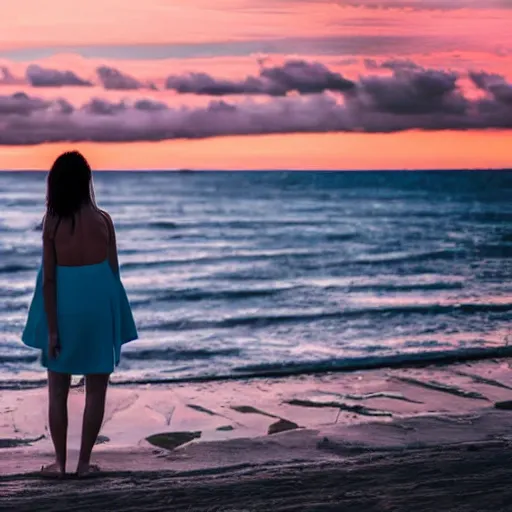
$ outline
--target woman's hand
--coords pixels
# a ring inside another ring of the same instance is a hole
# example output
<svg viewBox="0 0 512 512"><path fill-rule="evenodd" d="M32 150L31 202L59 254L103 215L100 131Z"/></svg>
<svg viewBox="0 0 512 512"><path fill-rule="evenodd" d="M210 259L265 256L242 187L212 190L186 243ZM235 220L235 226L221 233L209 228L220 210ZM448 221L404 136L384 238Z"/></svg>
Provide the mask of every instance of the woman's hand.
<svg viewBox="0 0 512 512"><path fill-rule="evenodd" d="M60 352L60 343L57 334L51 334L49 335L48 346L48 350L49 356L51 359L55 359L59 356Z"/></svg>

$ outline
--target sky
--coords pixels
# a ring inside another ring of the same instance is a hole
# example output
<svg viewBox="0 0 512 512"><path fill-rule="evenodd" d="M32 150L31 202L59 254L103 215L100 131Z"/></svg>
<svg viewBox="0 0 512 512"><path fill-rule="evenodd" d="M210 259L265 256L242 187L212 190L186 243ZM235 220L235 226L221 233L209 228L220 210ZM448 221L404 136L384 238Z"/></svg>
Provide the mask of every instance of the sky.
<svg viewBox="0 0 512 512"><path fill-rule="evenodd" d="M512 166L512 0L143 0L45 0L0 0L0 169L48 169L59 152L79 148L96 169L402 169L505 168Z"/></svg>

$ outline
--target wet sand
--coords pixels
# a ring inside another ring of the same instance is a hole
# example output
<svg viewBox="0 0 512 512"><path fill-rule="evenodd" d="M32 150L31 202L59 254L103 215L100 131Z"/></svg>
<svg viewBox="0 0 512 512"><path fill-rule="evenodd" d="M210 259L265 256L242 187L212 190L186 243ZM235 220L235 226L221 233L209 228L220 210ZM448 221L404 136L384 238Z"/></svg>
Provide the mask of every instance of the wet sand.
<svg viewBox="0 0 512 512"><path fill-rule="evenodd" d="M506 360L499 360L429 368L380 370L342 374L276 379L136 387L111 387L104 425L95 458L104 471L103 476L85 481L70 478L60 482L40 478L34 470L50 460L51 448L46 425L46 389L0 391L0 510L221 510L226 511L297 510L488 511L512 510L512 404L512 373ZM70 472L75 469L84 389L77 386L70 397Z"/></svg>

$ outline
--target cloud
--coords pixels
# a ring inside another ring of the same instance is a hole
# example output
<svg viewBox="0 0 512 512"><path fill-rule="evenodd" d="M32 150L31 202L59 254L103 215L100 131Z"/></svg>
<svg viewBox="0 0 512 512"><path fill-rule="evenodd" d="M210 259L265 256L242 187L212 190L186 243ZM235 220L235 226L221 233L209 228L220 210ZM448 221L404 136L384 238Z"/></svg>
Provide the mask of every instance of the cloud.
<svg viewBox="0 0 512 512"><path fill-rule="evenodd" d="M38 65L33 64L27 67L26 74L27 80L33 87L51 87L74 86L92 86L92 83L79 77L73 71L63 71L52 69L42 67Z"/></svg>
<svg viewBox="0 0 512 512"><path fill-rule="evenodd" d="M319 93L327 90L340 92L352 89L355 86L353 82L344 78L339 74L331 71L323 64L316 62L308 62L301 60L292 60L285 62L283 66L266 67L262 68L260 72L261 77L289 92L294 91L305 94L310 94Z"/></svg>
<svg viewBox="0 0 512 512"><path fill-rule="evenodd" d="M310 132L331 132L349 129L349 124L342 106L331 97L321 96L306 98L279 98L264 104L257 104L249 101L236 106L222 101L214 101L202 108L177 108L163 107L149 100L137 104L113 103L103 100L94 100L71 112L64 112L60 102L49 102L43 107L37 98L25 98L20 106L20 100L12 97L0 97L0 125L4 128L0 132L0 145L28 145L49 142L77 142L81 141L110 142L150 141L184 138L191 139L213 137L223 135Z"/></svg>
<svg viewBox="0 0 512 512"><path fill-rule="evenodd" d="M165 110L168 108L165 103L152 100L144 99L140 99L142 100L138 100L134 103L134 107L139 110L151 112L152 111L160 111Z"/></svg>
<svg viewBox="0 0 512 512"><path fill-rule="evenodd" d="M115 103L105 100L97 98L93 98L93 99L82 107L83 112L88 114L92 116L112 116L121 113L127 109L126 104L123 102Z"/></svg>
<svg viewBox="0 0 512 512"><path fill-rule="evenodd" d="M397 115L434 114L464 114L469 106L469 102L458 88L457 83L458 75L448 71L405 67L397 67L391 76L371 76L361 78L357 92L348 100L376 112L384 112Z"/></svg>
<svg viewBox="0 0 512 512"><path fill-rule="evenodd" d="M39 111L46 111L51 106L51 102L46 101L39 98L32 98L23 92L19 92L9 96L0 96L0 116L9 115L25 116L36 113Z"/></svg>
<svg viewBox="0 0 512 512"><path fill-rule="evenodd" d="M0 66L0 85L20 85L26 83L24 82L26 81L21 78L15 77L6 66L2 66L1 68Z"/></svg>
<svg viewBox="0 0 512 512"><path fill-rule="evenodd" d="M129 75L125 74L118 70L118 69L106 66L97 67L97 75L104 88L108 90L136 90L144 88L156 89L155 85L151 83L144 83Z"/></svg>
<svg viewBox="0 0 512 512"><path fill-rule="evenodd" d="M331 71L323 64L316 62L309 62L302 60L290 60L279 66L267 67L263 64L257 77L250 76L240 80L229 80L215 78L205 73L191 73L187 75L174 75L167 78L165 87L180 93L191 93L195 94L217 96L242 94L251 95L259 94L273 96L283 96L290 92L295 91L301 94L313 94L328 91L334 91L341 92L349 90L354 87L354 83L346 79L339 74Z"/></svg>
<svg viewBox="0 0 512 512"><path fill-rule="evenodd" d="M390 59L380 62L374 59L366 58L363 62L366 69L373 70L387 69L388 70L414 69L419 70L423 68L414 62L408 59Z"/></svg>
<svg viewBox="0 0 512 512"><path fill-rule="evenodd" d="M0 145L28 145L49 142L121 142L169 140L181 138L192 139L232 135L256 135L260 134L348 132L387 133L408 130L466 130L499 128L512 129L512 85L500 76L481 72L468 74L475 85L483 91L483 97L475 99L465 97L459 85L459 75L444 70L409 67L396 69L388 76L363 76L350 88L338 94L327 92L302 96L297 95L274 97L262 103L248 99L235 103L218 100L212 101L205 107L173 107L152 99L140 99L134 102L116 102L95 98L80 107L74 107L64 99L48 100L19 93L9 96L0 96Z"/></svg>
<svg viewBox="0 0 512 512"><path fill-rule="evenodd" d="M264 85L259 79L252 77L247 78L240 81L234 81L222 79L216 79L205 73L194 73L186 75L174 75L167 77L165 85L166 89L174 90L179 93L186 94L186 93L217 96L233 94L271 94L273 91L266 90Z"/></svg>
<svg viewBox="0 0 512 512"><path fill-rule="evenodd" d="M93 115L108 116L112 116L126 111L133 107L135 110L150 112L156 112L169 109L165 103L147 99L136 100L132 106L124 101L121 101L117 103L98 98L94 98L82 107L83 111Z"/></svg>
<svg viewBox="0 0 512 512"><path fill-rule="evenodd" d="M486 92L497 102L512 106L512 84L508 83L503 76L495 74L491 74L483 72L470 72L469 77L478 88Z"/></svg>

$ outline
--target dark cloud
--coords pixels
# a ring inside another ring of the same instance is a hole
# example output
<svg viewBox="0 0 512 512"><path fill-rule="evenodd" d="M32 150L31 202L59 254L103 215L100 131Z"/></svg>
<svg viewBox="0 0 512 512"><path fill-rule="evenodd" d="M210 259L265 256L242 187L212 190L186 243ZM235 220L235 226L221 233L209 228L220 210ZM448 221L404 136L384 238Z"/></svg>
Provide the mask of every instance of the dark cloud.
<svg viewBox="0 0 512 512"><path fill-rule="evenodd" d="M295 91L305 94L310 94L319 93L325 91L336 91L343 92L351 89L355 86L353 82L344 78L338 73L332 72L323 64L316 62L309 62L301 60L286 61L283 66L265 67L260 70L260 76L266 79L271 83L287 91Z"/></svg>
<svg viewBox="0 0 512 512"><path fill-rule="evenodd" d="M33 98L24 93L20 92L9 96L0 96L0 116L11 115L15 115L24 116L29 115L38 111L46 111L52 103L38 98Z"/></svg>
<svg viewBox="0 0 512 512"><path fill-rule="evenodd" d="M92 100L83 107L83 111L94 116L112 116L126 110L126 104L122 101L118 103L109 102L109 101L97 98L93 98Z"/></svg>
<svg viewBox="0 0 512 512"><path fill-rule="evenodd" d="M179 93L186 93L217 96L235 94L260 94L281 95L283 93L277 94L266 88L265 84L258 78L250 77L244 79L240 81L234 81L222 79L216 79L205 73L191 73L187 75L176 75L168 77L165 85L166 89L174 90Z"/></svg>
<svg viewBox="0 0 512 512"><path fill-rule="evenodd" d="M221 101L214 101L202 108L175 108L159 105L149 100L133 105L122 103L113 103L103 100L94 100L71 112L65 112L57 102L50 102L42 109L39 103L43 100L25 98L25 107L22 111L17 100L13 96L0 98L0 104L10 113L19 111L18 115L0 115L0 122L6 126L0 133L0 145L24 145L63 141L73 142L84 141L106 142L149 141L182 138L190 139L212 137L223 135L310 132L331 132L351 129L343 107L329 96L279 98L264 104L250 102L234 105ZM30 99L34 104L27 104Z"/></svg>
<svg viewBox="0 0 512 512"><path fill-rule="evenodd" d="M357 103L373 111L401 115L430 114L428 113L464 114L469 104L468 100L463 96L457 85L458 75L441 70L434 70L398 67L391 76L371 76L361 78L356 93L348 98L350 102Z"/></svg>
<svg viewBox="0 0 512 512"><path fill-rule="evenodd" d="M143 99L137 100L134 104L134 108L145 111L158 111L165 110L168 108L166 104L162 102L154 101L152 100Z"/></svg>
<svg viewBox="0 0 512 512"><path fill-rule="evenodd" d="M490 74L483 72L470 72L469 75L474 84L480 89L486 92L495 100L499 103L508 104L512 106L512 84L508 83L503 76L495 74Z"/></svg>
<svg viewBox="0 0 512 512"><path fill-rule="evenodd" d="M27 67L26 74L27 80L33 87L51 87L74 86L92 86L92 83L79 77L73 71L62 71L53 69L43 68L40 66L34 64Z"/></svg>
<svg viewBox="0 0 512 512"><path fill-rule="evenodd" d="M83 111L93 115L109 116L113 116L122 112L126 111L131 108L142 111L151 112L156 112L169 109L165 103L147 99L141 99L134 102L132 107L123 100L117 103L98 98L94 98L86 104L82 109Z"/></svg>
<svg viewBox="0 0 512 512"><path fill-rule="evenodd" d="M70 114L74 112L75 110L74 106L67 101L67 100L60 98L55 101L55 105L54 105L57 111L63 114Z"/></svg>
<svg viewBox="0 0 512 512"><path fill-rule="evenodd" d="M96 69L99 80L105 89L110 90L136 90L144 88L148 88L156 91L156 86L152 83L144 83L129 75L123 73L117 69L106 66L102 66Z"/></svg>
<svg viewBox="0 0 512 512"><path fill-rule="evenodd" d="M385 133L409 130L466 130L500 128L512 129L512 85L501 76L478 72L469 73L470 78L485 94L479 99L466 99L459 85L459 76L451 71L428 69L412 66L402 66L385 75L361 77L353 86L339 93L324 92L319 94L272 97L265 102L255 102L248 99L242 102L212 101L205 107L172 107L152 99L141 99L133 103L125 101L117 102L96 98L80 107L74 107L64 99L50 101L20 93L10 96L0 96L0 144L9 145L37 144L47 142L76 142L83 141L106 142L152 141L182 138L194 139L230 135L246 135L315 132L352 132ZM300 76L283 67L288 72L268 75L286 87L291 79L303 84ZM307 81L305 87L313 88Z"/></svg>
<svg viewBox="0 0 512 512"><path fill-rule="evenodd" d="M345 98L345 106L354 121L354 125L367 132L393 132L411 129L426 130L465 130L499 128L512 129L512 85L506 82L503 77L483 73L470 75L474 83L489 94L485 99L471 100L465 97L458 84L459 75L450 71L426 69L415 66L397 68L391 76L373 76L361 78L355 93L346 93Z"/></svg>
<svg viewBox="0 0 512 512"><path fill-rule="evenodd" d="M257 77L250 76L238 81L214 78L204 73L193 73L182 76L169 76L166 81L166 88L174 90L179 93L188 93L217 96L241 94L252 95L259 94L273 96L283 96L290 92L295 91L302 94L311 94L332 91L342 92L352 89L355 83L346 79L338 73L333 72L323 64L316 62L309 62L302 60L290 60L279 66L267 67L263 65Z"/></svg>

